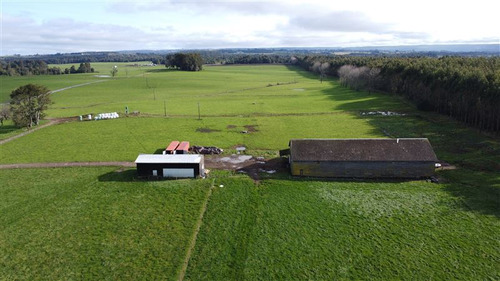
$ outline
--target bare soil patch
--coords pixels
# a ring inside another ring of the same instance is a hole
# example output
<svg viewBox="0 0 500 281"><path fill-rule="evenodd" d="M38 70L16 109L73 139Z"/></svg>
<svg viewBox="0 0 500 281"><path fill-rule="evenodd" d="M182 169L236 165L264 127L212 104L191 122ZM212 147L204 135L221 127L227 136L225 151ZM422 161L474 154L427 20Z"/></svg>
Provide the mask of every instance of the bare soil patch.
<svg viewBox="0 0 500 281"><path fill-rule="evenodd" d="M225 128L229 129L233 129L238 127L235 125L229 125Z"/></svg>
<svg viewBox="0 0 500 281"><path fill-rule="evenodd" d="M220 130L213 129L207 128L197 128L196 131L197 132L205 133L220 132Z"/></svg>
<svg viewBox="0 0 500 281"><path fill-rule="evenodd" d="M205 156L205 166L209 169L229 170L247 174L257 183L260 179L260 173L265 173L272 174L286 171L286 162L284 158L279 158L265 159L262 157L254 157L250 155L240 155L235 154L228 156L221 156L217 155Z"/></svg>
<svg viewBox="0 0 500 281"><path fill-rule="evenodd" d="M252 132L256 132L259 131L255 128L259 126L257 125L245 125L244 128L246 128L249 133Z"/></svg>

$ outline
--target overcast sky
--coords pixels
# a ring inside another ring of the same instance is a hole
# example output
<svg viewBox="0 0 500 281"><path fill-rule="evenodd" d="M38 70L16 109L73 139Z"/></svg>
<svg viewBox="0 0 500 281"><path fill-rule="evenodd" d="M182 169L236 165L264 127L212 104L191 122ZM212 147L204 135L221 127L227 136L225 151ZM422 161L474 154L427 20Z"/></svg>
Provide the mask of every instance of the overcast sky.
<svg viewBox="0 0 500 281"><path fill-rule="evenodd" d="M25 54L42 54L87 51L142 50L249 47L335 47L465 43L500 43L500 5L497 0L452 1L430 0L408 1L378 0L374 1L358 0L321 0L253 1L223 0L213 1L203 0L183 1L79 0L1 0L1 42L0 55Z"/></svg>

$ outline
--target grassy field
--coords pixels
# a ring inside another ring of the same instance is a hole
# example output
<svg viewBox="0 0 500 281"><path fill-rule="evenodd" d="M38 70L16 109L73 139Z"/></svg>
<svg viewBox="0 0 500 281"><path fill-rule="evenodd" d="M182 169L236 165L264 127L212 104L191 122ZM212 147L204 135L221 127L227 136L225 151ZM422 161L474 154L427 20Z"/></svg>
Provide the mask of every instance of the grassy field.
<svg viewBox="0 0 500 281"><path fill-rule="evenodd" d="M18 87L29 83L45 85L50 90L55 90L75 85L101 80L107 80L110 78L97 77L95 76L104 75L110 75L110 71L113 66L117 65L119 69L117 76L117 78L140 75L146 71L154 69L153 67L137 67L127 66L132 63L91 63L91 66L95 69L95 73L80 74L60 75L21 76L16 76L12 77L6 76L0 76L0 103L8 102L10 93ZM69 68L73 65L78 69L79 64L62 64L60 65L49 65L49 67L59 67L63 72L65 68ZM139 64L145 63L147 62L139 62Z"/></svg>
<svg viewBox="0 0 500 281"><path fill-rule="evenodd" d="M245 175L235 175L231 172L211 171L209 180L148 182L135 180L135 168L116 173L116 168L81 168L0 170L0 279L175 279L178 275L204 199L213 180L215 184L187 270L185 280L255 280L418 279L499 280L500 273L500 140L462 126L446 117L418 111L397 97L349 90L340 87L335 80L320 83L316 77L299 69L282 66L252 66L208 67L200 73L173 72L160 67L130 67L127 74L122 64L117 79L99 78L89 75L74 75L83 79L109 79L104 82L54 93L49 117L63 117L91 113L122 111L126 105L133 111L140 111L141 115L103 121L71 122L51 126L0 146L0 163L60 162L71 161L133 161L139 153L152 153L164 148L170 140L189 140L191 144L220 146L232 154L236 145L246 145L248 153L272 158L294 138L428 137L440 160L456 165L458 169L438 171L440 184L417 181L390 182L306 180L293 179L287 174L262 175L258 184ZM362 116L361 112L376 110L403 112L405 116ZM10 126L0 130L0 139L21 132ZM114 64L105 63L93 65L103 74ZM168 115L163 117L165 100ZM198 101L202 117L198 120Z"/></svg>
<svg viewBox="0 0 500 281"><path fill-rule="evenodd" d="M277 155L277 150L287 148L289 138L312 137L368 137L383 136L380 132L374 131L367 121L348 114L336 114L332 115L304 116L286 117L288 116L244 118L205 118L201 120L182 118L124 118L101 121L66 123L52 126L33 133L13 142L7 143L2 146L2 155L0 163L58 162L73 161L133 161L139 153L153 153L159 149L164 149L171 140L188 140L195 145L217 146L234 151L234 147L238 145L245 145L252 152L263 154ZM247 125L253 125L257 131L246 134L241 133ZM201 131L198 129L209 129L215 131L209 132ZM358 129L352 131L353 126Z"/></svg>
<svg viewBox="0 0 500 281"><path fill-rule="evenodd" d="M102 280L106 279L123 280L142 280L163 279L174 280L184 259L186 249L202 204L211 182L190 180L159 182L131 182L130 171L114 172L115 168L72 168L50 169L0 170L0 226L0 280Z"/></svg>
<svg viewBox="0 0 500 281"><path fill-rule="evenodd" d="M199 102L201 115L214 117L247 115L256 116L289 113L317 113L337 111L350 111L363 110L368 106L373 109L402 110L401 104L386 96L375 96L362 92L354 100L349 90L340 87L335 83L320 83L314 76L297 68L288 69L284 66L268 66L264 68L257 66L219 66L207 68L201 72L182 72L163 69L151 69L138 76L120 77L86 87L80 87L53 94L54 104L48 112L49 116L76 116L89 113L110 112L124 112L126 105L132 111L163 116L166 112L168 116L198 116L198 104Z"/></svg>
<svg viewBox="0 0 500 281"><path fill-rule="evenodd" d="M483 215L470 209L466 202L447 191L449 186L418 182L345 182L301 181L286 179L269 179L262 181L256 188L247 178L217 178L217 184L224 184L222 188L216 187L211 198L199 239L186 275L189 280L349 280L355 279L378 280L415 278L419 280L437 279L482 280L499 278L498 263L500 256L498 233L500 225L497 216Z"/></svg>

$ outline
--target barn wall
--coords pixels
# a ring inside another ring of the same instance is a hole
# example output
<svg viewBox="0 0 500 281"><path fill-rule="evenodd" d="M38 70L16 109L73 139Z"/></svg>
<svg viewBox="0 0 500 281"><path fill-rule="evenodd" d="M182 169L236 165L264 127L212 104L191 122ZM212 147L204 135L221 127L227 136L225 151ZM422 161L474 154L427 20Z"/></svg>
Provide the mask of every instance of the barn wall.
<svg viewBox="0 0 500 281"><path fill-rule="evenodd" d="M157 169L158 177L163 177L163 169L166 168L193 168L194 170L195 177L199 176L202 168L200 163L173 163L175 164L169 163L170 164L164 163L137 163L137 171L139 176L153 176L152 171Z"/></svg>
<svg viewBox="0 0 500 281"><path fill-rule="evenodd" d="M291 171L292 175L297 176L328 177L372 178L418 178L429 177L434 174L435 166L434 162L350 162L346 161L340 162L322 162L318 161L314 162L300 162L292 161L291 166Z"/></svg>

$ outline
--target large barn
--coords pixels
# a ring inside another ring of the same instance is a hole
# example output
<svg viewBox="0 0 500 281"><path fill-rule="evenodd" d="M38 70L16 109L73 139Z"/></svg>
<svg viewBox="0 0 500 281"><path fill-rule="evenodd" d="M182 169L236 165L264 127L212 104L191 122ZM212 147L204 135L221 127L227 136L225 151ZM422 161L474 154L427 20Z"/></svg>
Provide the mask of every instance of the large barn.
<svg viewBox="0 0 500 281"><path fill-rule="evenodd" d="M136 163L138 175L141 177L164 178L193 178L205 175L204 170L204 156L197 154L169 154L165 155L159 154L142 154L137 157L135 163Z"/></svg>
<svg viewBox="0 0 500 281"><path fill-rule="evenodd" d="M424 138L401 138L399 139L292 139L289 144L290 148L290 162L291 174L295 176L327 177L340 178L344 177L355 178L425 178L434 175L435 165L438 160L428 140Z"/></svg>

